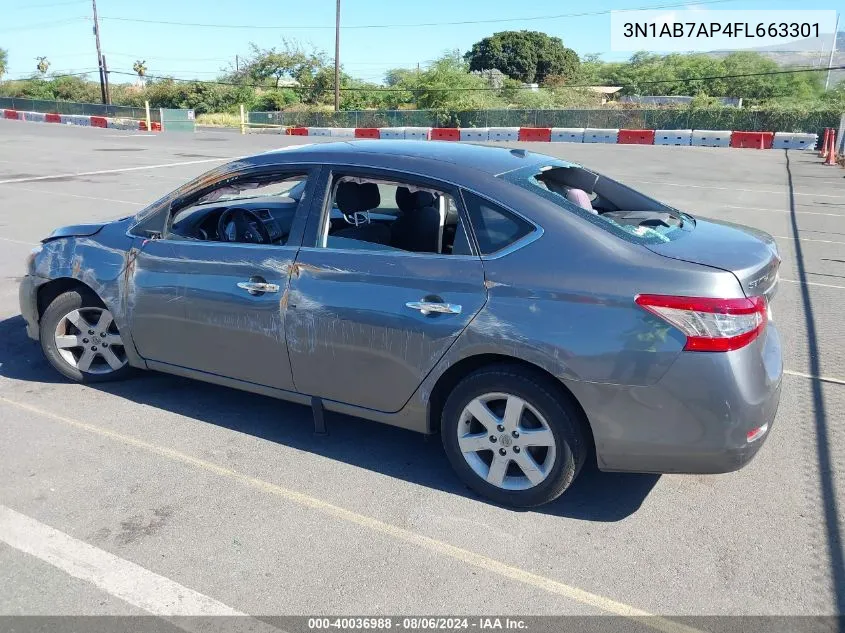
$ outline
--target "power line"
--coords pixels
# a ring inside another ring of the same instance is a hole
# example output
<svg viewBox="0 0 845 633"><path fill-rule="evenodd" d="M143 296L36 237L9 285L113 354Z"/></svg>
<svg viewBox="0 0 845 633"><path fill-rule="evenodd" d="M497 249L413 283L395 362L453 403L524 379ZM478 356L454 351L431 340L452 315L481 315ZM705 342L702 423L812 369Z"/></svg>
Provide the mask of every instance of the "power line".
<svg viewBox="0 0 845 633"><path fill-rule="evenodd" d="M169 61L190 61L194 62L213 61L220 61L227 62L231 60L231 57L221 58L214 57L204 58L186 58L180 57L158 56L142 54L137 54L121 53L110 51L104 51L104 53L110 56L131 58L132 59L157 59Z"/></svg>
<svg viewBox="0 0 845 633"><path fill-rule="evenodd" d="M4 7L3 11L13 10L11 11L16 11L32 9L49 8L61 6L76 5L86 3L86 0L70 0L70 1L42 4L38 4L34 5L30 4L16 7Z"/></svg>
<svg viewBox="0 0 845 633"><path fill-rule="evenodd" d="M636 11L733 2L738 0L700 0L696 2L676 2L668 4L655 5L619 10L605 10L515 18L503 18L446 22L350 25L341 26L340 29L372 29L395 28L412 28L446 26L535 21L603 15L609 14L613 11ZM152 24L175 26L184 26L204 28L237 29L303 30L313 30L334 29L334 26L322 25L286 25L280 26L261 24L232 24L184 22L121 17L102 16L101 19L106 20Z"/></svg>
<svg viewBox="0 0 845 633"><path fill-rule="evenodd" d="M0 29L0 32L8 32L13 31L17 32L27 30L40 29L77 22L81 20L87 20L89 16L80 16L72 18L32 24L14 27Z"/></svg>
<svg viewBox="0 0 845 633"><path fill-rule="evenodd" d="M636 82L635 84L623 84L621 88L638 86L681 83L727 79L780 75L815 72L827 72L828 68L799 68L786 70L686 78L679 78ZM418 91L433 92L474 92L499 91L503 88L483 87L443 88L417 87L395 88L341 87L339 90L349 92L383 92L390 93L399 92L406 93ZM231 82L216 80L182 79L164 76L152 75L146 75L150 79L168 80L242 87L254 87L267 88L267 84L254 84ZM591 84L571 84L560 87L565 89L578 88L592 88L597 86ZM310 88L299 86L283 86L282 88L293 90L311 90ZM326 88L318 89L319 92L329 92L334 90L334 85ZM535 90L530 86L520 86L512 89L525 90ZM112 70L112 74L133 75L133 73ZM832 70L845 70L845 65L831 67Z"/></svg>

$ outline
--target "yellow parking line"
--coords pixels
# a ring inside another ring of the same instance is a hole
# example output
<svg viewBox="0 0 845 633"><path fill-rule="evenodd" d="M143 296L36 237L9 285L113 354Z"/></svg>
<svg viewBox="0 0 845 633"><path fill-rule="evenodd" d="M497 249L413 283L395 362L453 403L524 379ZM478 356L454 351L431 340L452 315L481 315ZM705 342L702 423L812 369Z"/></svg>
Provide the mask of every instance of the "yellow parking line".
<svg viewBox="0 0 845 633"><path fill-rule="evenodd" d="M450 544L335 505L327 502L192 456L173 449L157 445L108 429L53 413L36 407L0 396L1 402L146 451L185 464L219 475L343 521L361 526L495 574L612 614L634 619L651 628L667 633L702 633L699 630L614 600L525 570Z"/></svg>

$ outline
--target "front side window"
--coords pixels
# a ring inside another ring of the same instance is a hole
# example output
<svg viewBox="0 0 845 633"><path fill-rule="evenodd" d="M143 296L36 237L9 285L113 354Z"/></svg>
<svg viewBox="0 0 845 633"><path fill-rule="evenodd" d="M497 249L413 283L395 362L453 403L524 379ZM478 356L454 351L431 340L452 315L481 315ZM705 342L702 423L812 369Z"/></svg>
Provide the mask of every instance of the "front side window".
<svg viewBox="0 0 845 633"><path fill-rule="evenodd" d="M303 196L308 177L306 173L265 174L228 178L209 190L204 191L181 207L174 209L169 222L168 238L175 239L238 243L251 243L275 245L286 245L299 203Z"/></svg>
<svg viewBox="0 0 845 633"><path fill-rule="evenodd" d="M469 243L455 198L447 191L416 183L338 173L332 177L328 207L317 243L317 247L346 250L381 251L401 251L438 255L472 255Z"/></svg>

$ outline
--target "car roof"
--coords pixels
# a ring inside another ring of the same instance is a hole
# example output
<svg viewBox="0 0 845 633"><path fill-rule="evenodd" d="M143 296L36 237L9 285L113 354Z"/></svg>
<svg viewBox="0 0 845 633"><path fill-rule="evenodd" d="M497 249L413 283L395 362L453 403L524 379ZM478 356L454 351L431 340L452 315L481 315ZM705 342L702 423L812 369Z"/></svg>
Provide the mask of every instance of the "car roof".
<svg viewBox="0 0 845 633"><path fill-rule="evenodd" d="M279 157L281 162L288 162L296 159L343 163L366 155L368 166L392 167L398 157L422 162L433 161L445 163L496 175L550 160L560 161L549 156L521 149L445 141L392 140L363 140L309 144L298 146L289 146L268 152L261 156L269 158Z"/></svg>

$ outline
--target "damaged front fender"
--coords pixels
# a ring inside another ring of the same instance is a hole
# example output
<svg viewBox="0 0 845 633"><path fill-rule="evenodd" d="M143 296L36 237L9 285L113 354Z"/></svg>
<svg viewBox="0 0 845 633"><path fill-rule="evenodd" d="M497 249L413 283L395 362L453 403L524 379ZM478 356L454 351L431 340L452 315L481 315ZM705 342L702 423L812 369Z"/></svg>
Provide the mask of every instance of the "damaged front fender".
<svg viewBox="0 0 845 633"><path fill-rule="evenodd" d="M136 352L129 327L129 316L133 297L135 241L140 239L127 235L128 219L105 224L92 224L63 227L44 240L41 249L34 254L29 266L29 276L32 280L27 285L33 295L31 300L37 306L36 296L40 289L57 280L76 280L91 289L111 312L122 336L130 365L145 366ZM20 304L25 303L23 296Z"/></svg>

